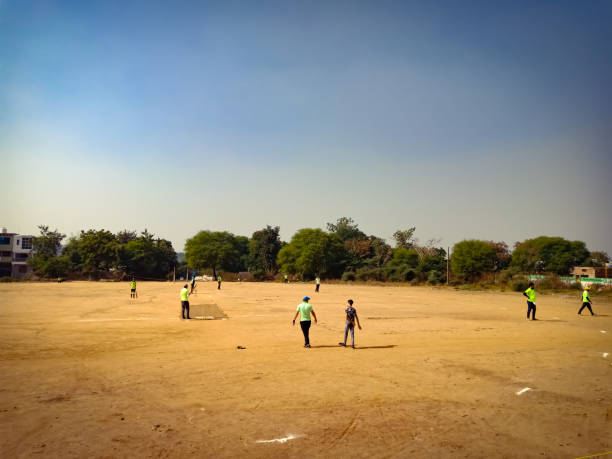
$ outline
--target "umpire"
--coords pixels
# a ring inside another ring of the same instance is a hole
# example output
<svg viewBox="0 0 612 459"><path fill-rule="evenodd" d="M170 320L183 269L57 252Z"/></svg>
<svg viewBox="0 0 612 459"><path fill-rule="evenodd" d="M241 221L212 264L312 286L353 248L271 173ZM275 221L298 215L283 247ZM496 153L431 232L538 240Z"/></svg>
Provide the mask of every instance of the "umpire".
<svg viewBox="0 0 612 459"><path fill-rule="evenodd" d="M189 300L188 302L189 295L189 291L188 284L185 284L183 289L181 290L180 294L182 310L182 319L190 319L189 310L190 312ZM185 317L185 311L186 312L186 316L188 317Z"/></svg>

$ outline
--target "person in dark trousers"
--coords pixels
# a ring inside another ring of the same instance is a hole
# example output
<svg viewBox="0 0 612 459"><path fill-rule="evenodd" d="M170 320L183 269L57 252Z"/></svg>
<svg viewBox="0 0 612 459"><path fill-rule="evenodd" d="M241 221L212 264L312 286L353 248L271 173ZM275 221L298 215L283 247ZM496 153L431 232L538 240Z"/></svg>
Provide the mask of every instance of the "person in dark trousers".
<svg viewBox="0 0 612 459"><path fill-rule="evenodd" d="M361 328L358 317L357 312L353 306L353 300L349 298L348 302L348 306L345 310L346 315L346 319L344 337L344 342L339 343L340 346L346 347L346 343L348 335L349 329L351 334L352 348L355 349L354 331L355 323L356 322L359 329L361 330Z"/></svg>
<svg viewBox="0 0 612 459"><path fill-rule="evenodd" d="M315 280L316 287L315 288L315 292L318 293L320 288L320 278L317 276Z"/></svg>
<svg viewBox="0 0 612 459"><path fill-rule="evenodd" d="M191 295L194 292L196 284L195 278L195 274L192 278L190 285L191 286L190 293Z"/></svg>
<svg viewBox="0 0 612 459"><path fill-rule="evenodd" d="M221 288L222 279L221 275L217 275L218 289L219 291Z"/></svg>
<svg viewBox="0 0 612 459"><path fill-rule="evenodd" d="M305 341L304 348L310 348L309 334L309 330L311 325L311 313L314 318L315 323L317 323L317 319L316 314L312 307L312 305L307 302L311 299L305 295L302 302L297 307L297 309L293 319L293 325L294 325L299 313L300 317L300 324L304 337Z"/></svg>
<svg viewBox="0 0 612 459"><path fill-rule="evenodd" d="M135 298L137 297L136 288L136 283L135 278L132 278L132 280L130 284L131 292L130 296L131 298Z"/></svg>
<svg viewBox="0 0 612 459"><path fill-rule="evenodd" d="M180 293L182 312L182 319L190 319L190 307L188 299L189 299L189 293L188 284L185 284L183 289L182 289Z"/></svg>
<svg viewBox="0 0 612 459"><path fill-rule="evenodd" d="M536 306L535 302L536 300L536 294L534 288L534 283L530 282L528 287L523 294L527 299L527 306L528 304L527 313L527 318L529 321L531 311L533 311L532 316L532 320L538 320L535 318L536 312Z"/></svg>
<svg viewBox="0 0 612 459"><path fill-rule="evenodd" d="M578 310L578 315L581 315L582 310L586 307L590 311L591 315L595 315L591 307L592 303L591 299L589 294L590 286L586 286L582 294L582 305L579 311Z"/></svg>
<svg viewBox="0 0 612 459"><path fill-rule="evenodd" d="M288 279L288 275L286 274L284 274L284 283L288 283L289 281Z"/></svg>

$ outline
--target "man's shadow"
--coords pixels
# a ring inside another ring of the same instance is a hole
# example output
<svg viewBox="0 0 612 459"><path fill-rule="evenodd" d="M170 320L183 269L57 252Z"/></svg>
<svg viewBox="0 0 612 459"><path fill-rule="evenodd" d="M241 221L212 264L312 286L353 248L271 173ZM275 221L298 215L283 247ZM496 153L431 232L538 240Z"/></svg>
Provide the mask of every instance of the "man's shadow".
<svg viewBox="0 0 612 459"><path fill-rule="evenodd" d="M387 349L397 347L397 345L381 345L379 346L356 346L356 350L363 349ZM311 348L341 348L344 346L336 345L312 345ZM350 347L348 344L346 347Z"/></svg>

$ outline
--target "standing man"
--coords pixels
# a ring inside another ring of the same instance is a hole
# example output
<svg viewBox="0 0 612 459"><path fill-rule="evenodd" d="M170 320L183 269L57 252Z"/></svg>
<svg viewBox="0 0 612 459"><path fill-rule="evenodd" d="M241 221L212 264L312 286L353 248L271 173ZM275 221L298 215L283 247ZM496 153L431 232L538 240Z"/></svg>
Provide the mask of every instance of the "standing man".
<svg viewBox="0 0 612 459"><path fill-rule="evenodd" d="M190 319L190 315L189 313L190 309L189 300L188 302L189 297L189 293L188 284L185 284L183 289L181 290L180 294L182 310L182 319ZM186 312L186 316L188 317L185 317L185 311Z"/></svg>
<svg viewBox="0 0 612 459"><path fill-rule="evenodd" d="M296 318L300 313L300 325L304 336L305 342L304 348L310 348L309 334L309 330L311 325L311 320L310 315L314 316L315 323L317 323L317 318L315 312L312 307L313 306L307 302L311 299L305 295L302 302L297 307L295 315L293 319L293 325L295 325Z"/></svg>
<svg viewBox="0 0 612 459"><path fill-rule="evenodd" d="M195 275L193 275L190 283L191 287L190 294L192 294L194 292L195 288L195 283L196 285L195 279Z"/></svg>
<svg viewBox="0 0 612 459"><path fill-rule="evenodd" d="M527 299L527 303L528 307L527 312L527 319L529 320L530 316L530 312L533 311L532 320L538 320L535 318L536 310L536 303L535 305L536 298L536 294L534 288L534 283L530 282L528 287L523 294Z"/></svg>
<svg viewBox="0 0 612 459"><path fill-rule="evenodd" d="M318 275L315 280L316 287L315 288L315 292L317 293L319 292L320 284L320 279Z"/></svg>
<svg viewBox="0 0 612 459"><path fill-rule="evenodd" d="M131 291L131 295L130 293L131 298L137 298L136 287L136 282L134 276L130 284Z"/></svg>
<svg viewBox="0 0 612 459"><path fill-rule="evenodd" d="M582 310L586 307L590 311L592 316L595 315L591 307L592 303L591 299L589 294L590 286L586 286L582 294L582 306L578 312L578 315L581 315Z"/></svg>
<svg viewBox="0 0 612 459"><path fill-rule="evenodd" d="M217 275L218 289L219 291L221 288L222 279L221 275Z"/></svg>
<svg viewBox="0 0 612 459"><path fill-rule="evenodd" d="M356 310L353 307L353 300L349 298L348 302L348 306L345 310L346 316L346 320L344 336L344 342L340 342L339 345L346 347L346 343L348 335L350 329L352 344L352 348L355 349L354 330L355 324L355 320L360 330L361 328Z"/></svg>
<svg viewBox="0 0 612 459"><path fill-rule="evenodd" d="M284 274L284 283L288 284L286 283L288 283L288 275L286 274Z"/></svg>

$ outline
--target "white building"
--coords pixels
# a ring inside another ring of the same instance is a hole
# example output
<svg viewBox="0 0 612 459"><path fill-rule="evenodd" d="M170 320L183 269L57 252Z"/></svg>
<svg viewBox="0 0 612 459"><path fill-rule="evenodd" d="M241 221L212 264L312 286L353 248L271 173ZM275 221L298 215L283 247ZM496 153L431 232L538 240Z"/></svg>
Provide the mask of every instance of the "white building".
<svg viewBox="0 0 612 459"><path fill-rule="evenodd" d="M28 235L22 235L7 232L5 227L0 234L0 277L8 276L13 277L22 277L32 272L32 268L26 261L31 258L33 251L33 242L34 236Z"/></svg>

